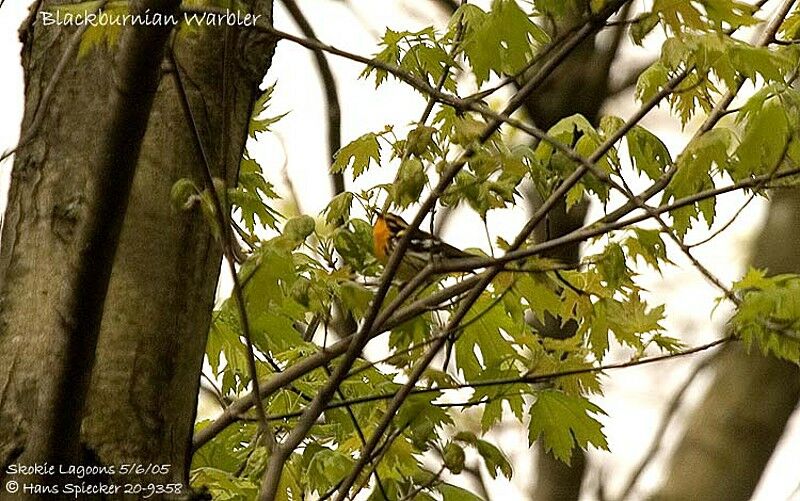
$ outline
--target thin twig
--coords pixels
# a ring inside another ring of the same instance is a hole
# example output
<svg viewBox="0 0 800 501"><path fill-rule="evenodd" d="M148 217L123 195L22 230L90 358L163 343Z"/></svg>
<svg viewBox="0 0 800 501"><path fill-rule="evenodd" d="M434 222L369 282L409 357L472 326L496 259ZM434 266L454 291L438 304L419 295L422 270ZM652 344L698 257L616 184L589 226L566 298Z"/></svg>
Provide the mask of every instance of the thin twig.
<svg viewBox="0 0 800 501"><path fill-rule="evenodd" d="M434 343L409 376L408 380L393 398L389 405L386 413L370 439L368 446L363 448L358 461L340 489L336 501L341 501L348 495L350 488L368 461L371 452L377 444L380 437L388 427L397 411L410 393L417 382L444 344L447 338L458 326L485 289L502 270L503 266L494 266L483 273L480 280L450 319L444 331L445 337ZM512 251L520 248L527 240L540 219L582 176L588 169L578 169L564 182L542 206L542 212L538 212L521 231L509 247ZM594 32L595 26L588 24L585 28L577 32L580 38L576 38L565 44L564 49L559 52L550 63L557 61L556 65L546 64L541 68L555 67L584 39ZM540 79L535 78L525 84L510 101L504 113L508 115L521 105L528 96L545 78ZM419 227L422 218L432 207L439 193L435 190L423 205L411 225L412 231ZM395 262L390 261L389 266L398 264L398 253L404 251L403 244L409 244L411 233L404 236L399 245L400 249L391 256ZM494 133L500 122L494 119L481 137L481 142L485 141ZM615 2L604 12L609 16L627 2ZM450 169L454 176L460 169L460 165L457 169ZM452 177L441 179L449 184Z"/></svg>
<svg viewBox="0 0 800 501"><path fill-rule="evenodd" d="M756 188L742 205L738 209L735 213L725 224L705 238L697 242L691 244L687 244L687 248L692 249L707 244L729 228L738 218L755 198L758 194L758 188Z"/></svg>
<svg viewBox="0 0 800 501"><path fill-rule="evenodd" d="M319 49L312 50L325 94L328 132L328 158L331 162L334 155L341 147L341 107L335 78L324 51ZM306 38L312 40L318 40L313 28L295 0L282 0L289 13ZM330 172L334 196L345 192L345 181L343 172Z"/></svg>
<svg viewBox="0 0 800 501"><path fill-rule="evenodd" d="M666 407L659 426L655 432L650 446L630 477L618 498L620 501L628 499L642 474L652 461L661 448L666 432L682 404L684 397L697 378L712 362L716 360L722 351L717 351L696 364L686 379L672 398Z"/></svg>
<svg viewBox="0 0 800 501"><path fill-rule="evenodd" d="M712 240L732 225L754 199L760 190L767 185L771 179L765 179L764 181L757 184L753 189L753 191L745 202L725 224L709 236L698 242L691 244L686 244L687 249L691 249L706 244ZM774 175L777 171L781 164L787 157L788 149L792 139L790 137L785 145L782 153L779 157L774 167L771 169L770 174Z"/></svg>
<svg viewBox="0 0 800 501"><path fill-rule="evenodd" d="M410 491L399 500L402 501L409 501L414 499L416 495L423 491L431 488L437 483L438 483L441 476L445 469L443 464L438 471L433 476L430 480L424 483L417 486Z"/></svg>
<svg viewBox="0 0 800 501"><path fill-rule="evenodd" d="M362 445L366 444L366 438L360 425L352 409L352 406L345 406L345 409L353 425L362 444ZM381 493L385 499L389 499L383 483L377 471L374 471L375 479ZM341 388L337 388L337 394L343 402L345 399L344 394ZM331 370L325 365L324 370L329 378L331 375Z"/></svg>
<svg viewBox="0 0 800 501"><path fill-rule="evenodd" d="M519 384L539 384L548 382L558 378L597 373L651 364L685 357L709 350L738 339L731 335L695 347L671 353L649 357L638 358L623 362L538 374L529 373L518 376L436 386L423 388L415 387L409 391L408 395L418 395L460 390ZM367 395L342 401L331 401L326 409L332 409L349 406L367 404L396 398L400 390L391 393ZM285 413L269 415L267 420L274 421L295 418L302 415L302 411L291 411ZM447 405L463 406L469 404L449 404Z"/></svg>
<svg viewBox="0 0 800 501"><path fill-rule="evenodd" d="M653 208L648 205L643 201L635 196L623 176L621 172L618 172L622 185L621 193L643 210L661 226L663 232L668 235L690 261L693 265L705 278L719 289L733 302L738 305L739 301L730 289L724 285L720 279L716 276L697 259L683 241L677 236L675 232L663 219L660 215L655 213ZM614 186L619 192L621 187ZM780 159L775 167L780 166Z"/></svg>
<svg viewBox="0 0 800 501"><path fill-rule="evenodd" d="M616 230L628 227L653 217L647 213L630 216L626 219L619 219L607 222L611 218L607 216L591 224L562 236L520 250L508 252L504 255L496 258L467 258L454 260L438 264L433 269L432 273L448 273L473 270L530 258L551 249L572 243L579 242ZM652 214L661 214L673 211L724 194L744 189L749 189L767 180L776 180L784 178L797 176L800 172L800 167L776 172L776 174L757 176L724 186L709 189L675 200L671 203L652 208Z"/></svg>
<svg viewBox="0 0 800 501"><path fill-rule="evenodd" d="M339 488L335 501L342 501L349 496L350 490L355 483L362 471L370 461L373 452L380 442L381 438L395 417L402 404L415 388L416 383L427 369L443 344L445 339L441 339L434 344L417 364L409 376L409 380L394 394L384 414L368 442L361 450L359 458Z"/></svg>
<svg viewBox="0 0 800 501"><path fill-rule="evenodd" d="M396 430L396 431L388 436L384 442L373 454L371 458L371 465L370 470L365 477L368 479L377 469L380 463L384 458L394 442L400 437L411 424L413 421L413 417L412 420L401 428ZM362 483L357 489L355 495L365 486ZM336 490L338 490L341 486L340 484Z"/></svg>
<svg viewBox="0 0 800 501"><path fill-rule="evenodd" d="M737 83L719 100L704 122L696 131L690 143L714 128L721 118L725 116L728 108L743 84L743 79L737 79ZM770 21L765 30L756 42L755 46L764 46L771 40L794 2L790 0L786 0L782 6ZM677 172L677 166L674 162L666 171L636 198L647 201L666 187ZM631 201L606 216L604 221L615 221L631 212L636 206L636 202ZM688 75L690 70L694 71L694 67L681 72L679 83ZM725 31L729 36L739 29L738 27ZM755 5L760 9L766 2L762 0Z"/></svg>
<svg viewBox="0 0 800 501"><path fill-rule="evenodd" d="M463 16L461 16L458 21L457 31L452 45L448 54L449 60L454 58L460 46L462 36L464 31ZM417 122L418 127L424 126L433 110L437 100L435 95L431 94L428 98L426 105L420 117ZM450 72L452 68L451 63L446 62L441 75L437 83L436 88L437 93L441 93L447 80L450 76ZM407 147L403 153L402 162L410 157L410 149ZM387 198L382 211L386 212L391 201L391 198ZM431 224L435 223L431 218Z"/></svg>

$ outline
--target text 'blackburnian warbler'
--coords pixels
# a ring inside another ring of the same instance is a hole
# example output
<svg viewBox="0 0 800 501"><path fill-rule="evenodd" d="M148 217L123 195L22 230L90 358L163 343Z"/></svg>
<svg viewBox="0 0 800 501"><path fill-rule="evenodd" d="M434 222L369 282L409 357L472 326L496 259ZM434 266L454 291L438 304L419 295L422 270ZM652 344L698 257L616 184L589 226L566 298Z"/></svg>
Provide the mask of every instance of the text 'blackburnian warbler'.
<svg viewBox="0 0 800 501"><path fill-rule="evenodd" d="M475 257L475 255L470 254L444 242L436 236L422 230L416 229L412 235L410 242L397 270L396 275L400 280L409 280L420 271L433 259L455 259ZM409 225L399 216L390 213L378 214L373 227L373 241L375 257L385 265L396 247L409 229Z"/></svg>

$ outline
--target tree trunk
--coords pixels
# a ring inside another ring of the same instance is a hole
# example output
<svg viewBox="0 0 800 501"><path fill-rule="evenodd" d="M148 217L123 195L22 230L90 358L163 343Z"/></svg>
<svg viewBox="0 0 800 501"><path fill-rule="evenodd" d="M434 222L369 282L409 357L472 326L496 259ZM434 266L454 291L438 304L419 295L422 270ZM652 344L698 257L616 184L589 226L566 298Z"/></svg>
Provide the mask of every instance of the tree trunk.
<svg viewBox="0 0 800 501"><path fill-rule="evenodd" d="M666 482L654 499L663 500L695 499L729 501L750 499L769 459L800 397L800 372L797 366L771 357L765 357L756 351L748 355L740 344L728 346L716 365L716 375L701 404L689 419L683 436L672 458ZM767 269L771 275L800 272L800 252L796 243L800 236L800 191L784 189L774 192L767 222L756 244L753 266Z"/></svg>
<svg viewBox="0 0 800 501"><path fill-rule="evenodd" d="M181 30L172 42L178 69L162 62L162 74L143 142L106 301L81 433L84 463L119 467L122 463L170 464L168 474L116 475L117 482L184 483L184 493L190 458L189 452L202 360L222 253L198 209L179 212L171 206L170 191L177 179L189 178L202 188L204 167L176 87L175 71L181 72L214 175L234 182L257 89L271 60L274 43L263 36L238 27ZM67 329L64 304L85 238L82 209L96 196L93 158L108 132L107 106L114 77L111 63L115 49L101 44L84 56L71 60L48 104L38 134L17 152L3 226L0 264L0 478L11 463L26 463L30 437L43 414L50 413L55 384L50 368L58 366L64 356ZM26 96L23 136L29 125L75 28L26 23L22 32ZM268 19L271 15L272 0L253 0L251 9ZM39 1L33 6L32 17L52 4Z"/></svg>

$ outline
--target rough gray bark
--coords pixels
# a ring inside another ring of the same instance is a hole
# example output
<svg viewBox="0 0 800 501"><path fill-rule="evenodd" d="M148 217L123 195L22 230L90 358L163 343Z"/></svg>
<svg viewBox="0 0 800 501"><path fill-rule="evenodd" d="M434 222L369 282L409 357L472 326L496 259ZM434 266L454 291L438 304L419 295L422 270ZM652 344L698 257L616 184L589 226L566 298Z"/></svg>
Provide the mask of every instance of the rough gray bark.
<svg viewBox="0 0 800 501"><path fill-rule="evenodd" d="M164 66L136 168L136 175L108 292L82 428L83 461L110 465L128 462L172 464L169 474L140 476L138 480L161 483L186 482L199 376L221 254L198 210L179 213L170 206L170 188L179 179L189 177L202 187L202 164L176 90L173 68ZM110 126L108 107L114 75L111 70L112 51L100 46L71 65L60 79L36 138L19 150L15 159L0 253L0 477L10 462L28 462L29 442L43 416L54 413L52 398L56 390L50 369L62 362L67 340L66 304L86 238L84 208L98 196L95 159ZM211 28L182 33L174 39L174 49L216 175L234 181L257 88L270 62L274 44L263 36L238 28ZM28 126L73 29L32 24L22 31L26 100L22 131ZM254 11L270 17L272 0L251 1ZM33 13L57 2L36 2Z"/></svg>
<svg viewBox="0 0 800 501"><path fill-rule="evenodd" d="M747 354L741 345L730 345L717 363L715 378L698 408L689 419L683 436L671 460L666 482L653 499L674 500L695 499L729 501L750 499L769 459L800 397L800 372L798 366L756 353ZM752 266L767 269L770 274L800 273L800 191L784 189L774 193L767 221L756 243Z"/></svg>
<svg viewBox="0 0 800 501"><path fill-rule="evenodd" d="M110 68L114 83L109 89L104 132L96 150L90 150L87 164L93 168L84 190L89 194L74 205L74 224L71 229L75 252L71 257L73 265L62 278L67 286L61 299L60 318L63 331L64 346L49 374L53 390L49 404L38 413L32 424L25 450L20 459L28 462L75 463L80 459L80 430L110 277L143 138L160 75L160 62L172 27L165 24L150 26L131 26L122 28L118 50ZM130 3L129 9L135 15L151 12L173 17L176 13L181 0L141 0Z"/></svg>

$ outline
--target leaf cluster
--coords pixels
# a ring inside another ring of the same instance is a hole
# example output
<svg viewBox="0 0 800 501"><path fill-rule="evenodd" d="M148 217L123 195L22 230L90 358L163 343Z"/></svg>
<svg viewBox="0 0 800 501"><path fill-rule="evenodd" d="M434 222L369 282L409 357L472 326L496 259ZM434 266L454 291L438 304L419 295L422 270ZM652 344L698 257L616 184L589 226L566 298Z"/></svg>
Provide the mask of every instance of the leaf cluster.
<svg viewBox="0 0 800 501"><path fill-rule="evenodd" d="M439 206L465 209L483 220L518 206L529 188L546 201L582 168L587 171L565 191L566 209L590 199L602 210L604 218L580 230L574 241L590 241L589 253L571 268L539 256L530 238L515 246L498 237L491 251L531 252L504 266L451 330L445 326L462 312L464 292L437 299L471 279L470 275L441 273L429 278L404 301L397 300L404 284L394 283L382 303L414 311L414 315L374 327L369 343L385 355L378 359L369 348L358 357L299 447L288 455L280 482L287 499L327 495L345 480L360 459L365 440L380 430L382 437L355 485L372 489L371 498L471 499L476 496L447 482L445 475L461 475L470 456L477 454L491 476L514 474L506 454L487 437L507 416L527 426L529 445L540 440L554 456L568 463L575 447L608 448L601 421L606 413L590 399L602 392L599 369L612 346L622 346L635 359L653 351L676 355L684 346L665 329L666 308L653 302L637 276L644 266L660 272L673 264L668 239L681 243L700 219L709 227L716 222L716 197L696 195L716 189L722 181L746 182L786 170L800 163L794 124L800 122L800 97L793 85L799 53L793 46L754 46L733 37L731 29L758 23L751 5L731 0L657 1L630 26L630 34L638 44L655 28L670 34L659 59L639 76L635 94L644 104L664 93L666 103L686 127L699 114L714 110L727 90L736 92L745 80L758 89L725 119L702 127L681 151L671 151L660 136L643 125L609 115L594 123L577 114L560 120L535 142L522 143L511 126L493 127L495 118L477 108L432 101L431 123L395 124L363 133L337 152L331 170L358 179L372 169L396 169L394 182L335 196L320 218L300 217L285 221L272 206L276 194L250 156L243 160L239 185L228 196L244 222L246 239L254 248L239 270L261 377L272 378L312 357L322 357L334 342L361 327L375 301L383 267L374 255L371 223L376 212L412 209L454 165L464 165L437 195ZM598 13L608 2L575 2L494 0L488 11L468 3L458 9L446 29L386 30L375 58L384 68L369 66L363 72L381 86L392 75L389 66L454 96L468 83L476 92L458 103L483 102L497 80L532 72L551 44L544 20ZM800 357L795 338L798 326L797 277L751 272L731 289L741 302L730 326L747 344L796 362ZM266 453L250 414L202 448L195 457L193 480L220 493L252 494L266 466ZM231 298L215 310L206 355L223 401L246 396L250 382L241 319ZM310 400L324 390L341 361L334 356L265 396L263 404L273 434L280 439L297 427ZM660 188L611 211L629 186L628 165L641 180ZM646 212L660 227L619 225L603 231L603 224L619 222L619 210ZM173 189L175 205L186 208L203 199L203 192L184 182ZM277 118L264 118L270 89L257 106L250 134L265 131ZM422 373L394 415L388 406L411 374ZM421 366L427 348L444 339L443 362ZM548 338L543 326L554 320L571 335L564 339ZM798 21L791 16L780 33L792 37ZM377 428L386 415L392 418L387 431ZM256 237L259 226L272 237ZM431 467L431 457L439 457L439 468ZM747 185L761 193L765 185Z"/></svg>

